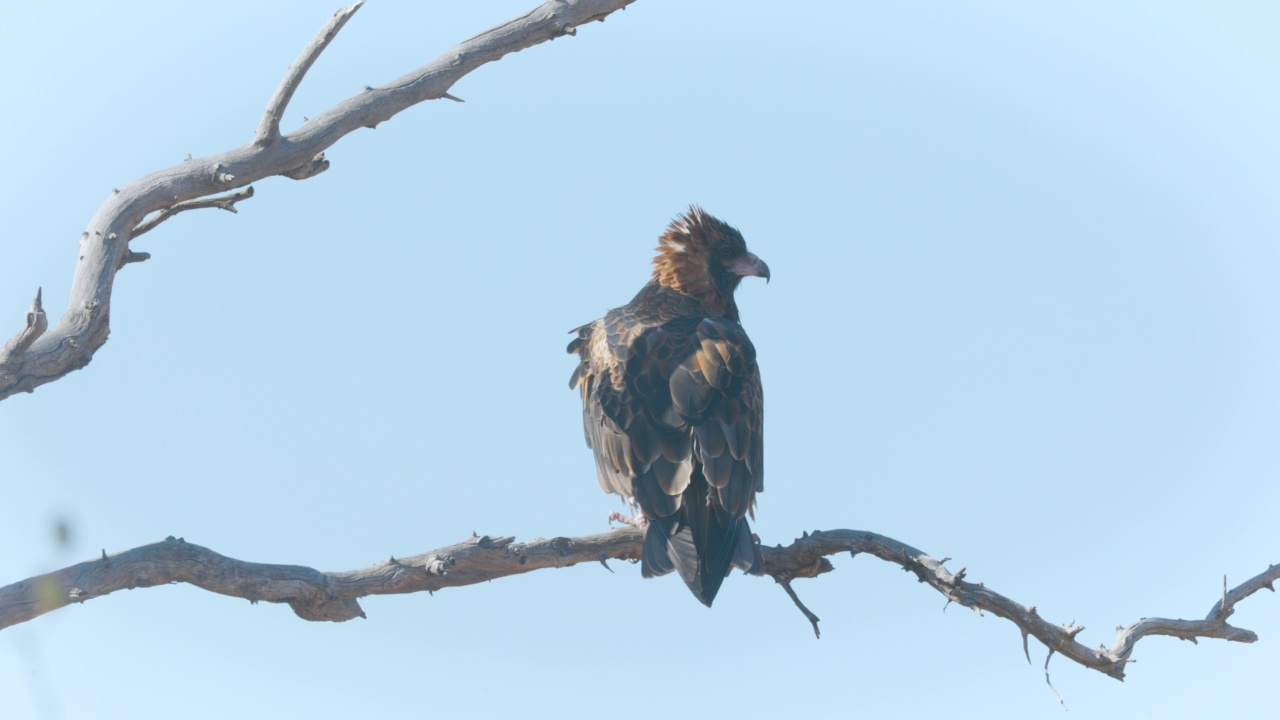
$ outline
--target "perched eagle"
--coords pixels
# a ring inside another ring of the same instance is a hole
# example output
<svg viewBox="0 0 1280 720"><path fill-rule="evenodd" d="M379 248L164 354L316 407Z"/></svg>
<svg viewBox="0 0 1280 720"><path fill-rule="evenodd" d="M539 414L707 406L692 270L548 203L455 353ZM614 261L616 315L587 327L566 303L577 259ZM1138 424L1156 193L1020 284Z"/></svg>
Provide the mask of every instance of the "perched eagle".
<svg viewBox="0 0 1280 720"><path fill-rule="evenodd" d="M694 595L709 607L732 565L760 575L764 564L745 517L753 511L756 493L763 491L762 387L754 348L741 325L733 293L744 276L770 278L768 266L748 250L740 232L694 205L660 236L652 277L631 302L578 329L567 350L580 358L569 384L582 392L586 443L593 448L601 487L638 503L647 527L642 553L642 576L651 577L677 570Z"/></svg>

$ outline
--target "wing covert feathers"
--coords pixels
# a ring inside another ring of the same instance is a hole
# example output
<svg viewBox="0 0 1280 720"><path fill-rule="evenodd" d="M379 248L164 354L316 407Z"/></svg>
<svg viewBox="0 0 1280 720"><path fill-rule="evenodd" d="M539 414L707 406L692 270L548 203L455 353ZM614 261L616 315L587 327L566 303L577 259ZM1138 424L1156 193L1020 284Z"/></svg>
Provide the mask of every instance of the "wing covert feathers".
<svg viewBox="0 0 1280 720"><path fill-rule="evenodd" d="M642 576L651 577L677 571L696 597L709 607L731 566L760 575L764 564L745 517L753 512L756 493L763 491L763 397L755 349L738 321L730 284L729 297L716 306L663 284L657 270L654 278L631 302L576 330L567 350L579 357L568 384L581 392L585 439L594 452L599 482L605 491L635 499L649 521L642 552ZM675 230L669 229L662 252L679 261L698 238L667 239Z"/></svg>

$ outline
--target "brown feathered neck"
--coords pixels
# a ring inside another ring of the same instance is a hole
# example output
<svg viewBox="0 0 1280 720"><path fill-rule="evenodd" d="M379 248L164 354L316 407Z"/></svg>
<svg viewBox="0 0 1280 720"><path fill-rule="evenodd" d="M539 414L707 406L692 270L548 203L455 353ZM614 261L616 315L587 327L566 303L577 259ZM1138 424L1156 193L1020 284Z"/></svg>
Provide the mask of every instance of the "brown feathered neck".
<svg viewBox="0 0 1280 720"><path fill-rule="evenodd" d="M739 319L734 293L742 278L741 274L729 270L727 266L746 257L755 258L747 251L744 239L737 230L694 205L685 213L674 219L660 238L654 263L653 282L697 299L710 317L727 317L735 321Z"/></svg>

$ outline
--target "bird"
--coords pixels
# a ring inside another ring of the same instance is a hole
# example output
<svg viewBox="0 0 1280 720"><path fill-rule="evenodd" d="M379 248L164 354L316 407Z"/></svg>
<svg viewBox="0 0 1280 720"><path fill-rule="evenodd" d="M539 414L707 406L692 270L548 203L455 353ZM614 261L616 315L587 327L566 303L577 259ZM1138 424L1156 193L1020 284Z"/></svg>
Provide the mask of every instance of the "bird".
<svg viewBox="0 0 1280 720"><path fill-rule="evenodd" d="M568 384L581 392L586 443L593 450L599 483L605 491L621 495L640 511L633 524L645 528L641 561L642 577L650 578L677 571L693 594L709 608L732 566L755 575L763 574L763 559L746 517L754 517L756 494L763 491L763 393L755 349L741 324L734 293L744 277L770 278L769 265L748 250L740 231L694 205L675 218L660 236L651 278L630 302L571 332L576 335L566 349L579 357Z"/></svg>

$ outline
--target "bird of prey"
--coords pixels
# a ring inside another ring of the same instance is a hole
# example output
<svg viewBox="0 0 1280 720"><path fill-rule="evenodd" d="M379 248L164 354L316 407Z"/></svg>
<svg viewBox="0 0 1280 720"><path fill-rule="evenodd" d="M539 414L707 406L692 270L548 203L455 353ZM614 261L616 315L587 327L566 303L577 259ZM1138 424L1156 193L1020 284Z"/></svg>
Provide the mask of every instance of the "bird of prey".
<svg viewBox="0 0 1280 720"><path fill-rule="evenodd" d="M629 303L578 329L567 350L580 358L569 383L581 391L586 442L594 451L600 486L639 506L638 526L647 527L642 552L642 575L647 578L677 571L698 600L710 607L731 565L753 574L763 573L763 560L745 516L753 513L756 493L763 491L763 414L761 381L754 347L740 323L734 292L744 276L770 278L768 266L748 250L739 231L693 205L660 235L652 278Z"/></svg>

